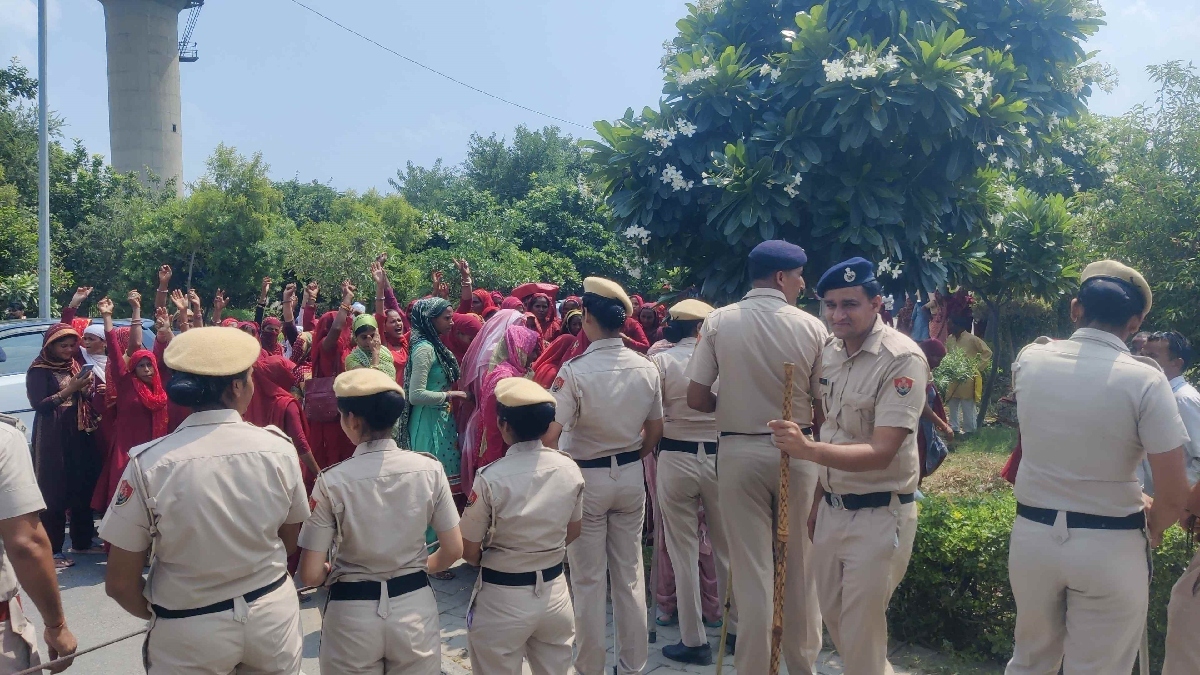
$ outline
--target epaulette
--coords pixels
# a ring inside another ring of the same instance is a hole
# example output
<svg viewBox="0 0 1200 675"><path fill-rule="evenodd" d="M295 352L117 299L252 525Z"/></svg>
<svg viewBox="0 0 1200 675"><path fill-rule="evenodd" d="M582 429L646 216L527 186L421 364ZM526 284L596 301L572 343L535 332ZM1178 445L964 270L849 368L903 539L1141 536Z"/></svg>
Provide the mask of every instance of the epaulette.
<svg viewBox="0 0 1200 675"><path fill-rule="evenodd" d="M319 475L322 475L330 471L336 467L348 460L342 460L320 470Z"/></svg>
<svg viewBox="0 0 1200 675"><path fill-rule="evenodd" d="M1034 340L1034 344L1044 345L1053 342L1053 339L1047 336L1040 336Z"/></svg>
<svg viewBox="0 0 1200 675"><path fill-rule="evenodd" d="M560 449L551 449L555 452L556 452L564 457L573 461L574 461L570 454Z"/></svg>
<svg viewBox="0 0 1200 675"><path fill-rule="evenodd" d="M1133 359L1145 365L1152 367L1159 372L1163 372L1160 363L1149 357L1140 355L1130 354Z"/></svg>
<svg viewBox="0 0 1200 675"><path fill-rule="evenodd" d="M1045 336L1040 336L1031 343L1021 349L1014 360L1013 367L1018 369L1021 358L1025 351L1036 345L1039 346L1043 346L1049 344L1054 341L1052 338Z"/></svg>
<svg viewBox="0 0 1200 675"><path fill-rule="evenodd" d="M414 449L413 453L427 457L432 460L440 462L436 456L430 453L421 451L415 451Z"/></svg>
<svg viewBox="0 0 1200 675"><path fill-rule="evenodd" d="M27 428L23 422L17 417L0 413L0 423L6 424L15 427L23 436L28 432Z"/></svg>
<svg viewBox="0 0 1200 675"><path fill-rule="evenodd" d="M291 444L293 443L292 439L281 429L274 425L268 425L260 428L269 432L277 436Z"/></svg>
<svg viewBox="0 0 1200 675"><path fill-rule="evenodd" d="M138 457L146 451L154 447L162 442L166 439L171 437L176 432L173 432L133 448L128 453L130 458Z"/></svg>

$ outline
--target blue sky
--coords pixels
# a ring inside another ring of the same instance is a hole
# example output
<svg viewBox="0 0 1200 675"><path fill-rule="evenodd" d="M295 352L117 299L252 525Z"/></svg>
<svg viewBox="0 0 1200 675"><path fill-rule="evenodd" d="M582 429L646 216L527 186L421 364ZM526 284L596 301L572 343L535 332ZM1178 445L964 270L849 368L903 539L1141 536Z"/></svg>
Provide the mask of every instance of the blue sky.
<svg viewBox="0 0 1200 675"><path fill-rule="evenodd" d="M452 163L461 161L471 132L508 134L518 123L539 127L552 121L474 93L405 62L317 18L289 0L207 0L194 35L200 50L200 61L181 65L185 180L202 174L204 160L219 141L245 152L262 151L274 178L317 179L342 189L387 188L387 179L408 161L429 165L439 156ZM408 0L302 0L309 5L392 48L469 83L525 105L588 126L584 129L560 124L568 133L588 135L592 120L619 117L626 108L654 104L661 90L661 43L675 34L674 22L686 12L683 0L458 0L449 3ZM1121 83L1112 94L1100 94L1092 99L1092 110L1119 115L1134 104L1153 101L1154 89L1145 74L1145 65L1176 59L1200 61L1200 0L1102 0L1110 22L1087 46L1119 71ZM108 155L107 88L102 4L96 0L50 0L50 106L67 120L66 136L82 139L91 151ZM32 71L36 70L36 0L0 0L0 60L16 56Z"/></svg>

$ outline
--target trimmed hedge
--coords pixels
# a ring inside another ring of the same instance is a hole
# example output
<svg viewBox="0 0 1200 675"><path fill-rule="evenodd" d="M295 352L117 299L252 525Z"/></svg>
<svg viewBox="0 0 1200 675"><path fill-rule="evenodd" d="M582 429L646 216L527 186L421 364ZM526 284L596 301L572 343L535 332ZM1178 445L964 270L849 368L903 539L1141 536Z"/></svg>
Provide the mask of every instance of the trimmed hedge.
<svg viewBox="0 0 1200 675"><path fill-rule="evenodd" d="M976 660L1007 662L1012 652L1016 608L1009 584L1007 563L1009 540L1016 504L1011 493L984 497L954 499L930 496L920 504L919 526L906 576L894 595L889 612L889 628L893 638ZM1191 558L1185 533L1177 527L1168 531L1154 557L1155 576L1151 588L1149 630L1153 672L1161 669L1166 631L1167 608L1172 586L1185 570Z"/></svg>

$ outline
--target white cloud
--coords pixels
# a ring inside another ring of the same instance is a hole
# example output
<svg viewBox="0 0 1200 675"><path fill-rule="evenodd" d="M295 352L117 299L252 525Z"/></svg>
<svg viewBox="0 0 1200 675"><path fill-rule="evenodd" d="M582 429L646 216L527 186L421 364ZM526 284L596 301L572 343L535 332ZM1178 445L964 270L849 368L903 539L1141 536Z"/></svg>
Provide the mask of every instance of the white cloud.
<svg viewBox="0 0 1200 675"><path fill-rule="evenodd" d="M37 64L38 0L0 0L0 56L6 65L9 58L15 56L35 75ZM61 18L61 6L59 0L49 0L48 11L48 22L52 31Z"/></svg>

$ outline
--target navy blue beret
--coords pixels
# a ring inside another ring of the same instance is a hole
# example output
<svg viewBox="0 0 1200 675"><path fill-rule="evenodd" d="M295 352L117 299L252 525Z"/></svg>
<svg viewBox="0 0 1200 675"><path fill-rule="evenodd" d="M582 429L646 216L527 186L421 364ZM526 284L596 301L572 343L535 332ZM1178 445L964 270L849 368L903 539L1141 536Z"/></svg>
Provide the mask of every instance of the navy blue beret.
<svg viewBox="0 0 1200 675"><path fill-rule="evenodd" d="M767 240L757 245L748 256L748 260L751 270L759 277L779 271L796 269L804 266L807 262L807 255L802 247L783 240Z"/></svg>
<svg viewBox="0 0 1200 675"><path fill-rule="evenodd" d="M875 264L861 257L855 257L834 265L822 275L816 287L817 296L822 296L830 290L860 286L875 280Z"/></svg>

